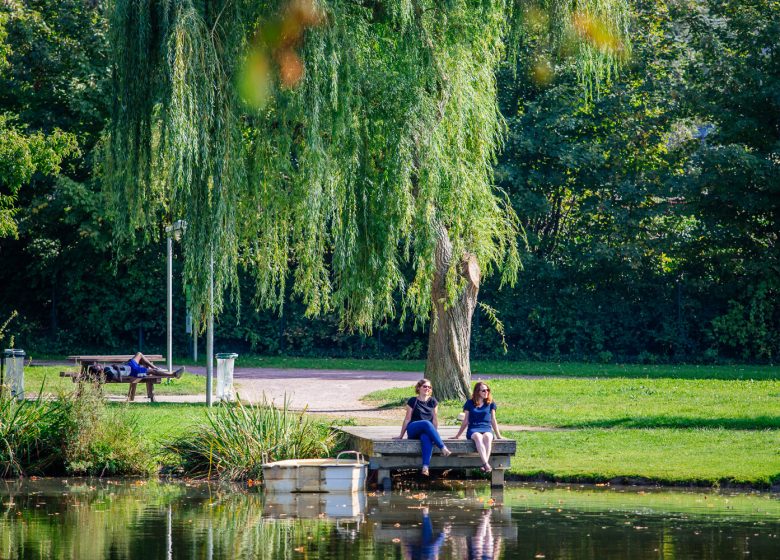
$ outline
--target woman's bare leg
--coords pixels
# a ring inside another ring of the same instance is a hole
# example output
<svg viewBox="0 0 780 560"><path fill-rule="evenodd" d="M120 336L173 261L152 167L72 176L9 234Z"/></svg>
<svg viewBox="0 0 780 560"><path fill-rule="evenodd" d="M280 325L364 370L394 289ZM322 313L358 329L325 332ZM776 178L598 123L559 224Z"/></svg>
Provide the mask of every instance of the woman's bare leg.
<svg viewBox="0 0 780 560"><path fill-rule="evenodd" d="M483 434L483 443L485 447L486 453L486 460L485 460L487 472L491 472L492 468L490 465L489 461L492 451L492 444L494 436L492 432L488 432Z"/></svg>
<svg viewBox="0 0 780 560"><path fill-rule="evenodd" d="M492 445L494 437L493 432L488 432L483 434L483 441L484 441L487 454L488 459L492 453Z"/></svg>
<svg viewBox="0 0 780 560"><path fill-rule="evenodd" d="M474 442L478 453L483 463L486 464L488 460L487 458L488 456L486 450L485 445L482 438L483 434L479 433L472 434L472 439Z"/></svg>

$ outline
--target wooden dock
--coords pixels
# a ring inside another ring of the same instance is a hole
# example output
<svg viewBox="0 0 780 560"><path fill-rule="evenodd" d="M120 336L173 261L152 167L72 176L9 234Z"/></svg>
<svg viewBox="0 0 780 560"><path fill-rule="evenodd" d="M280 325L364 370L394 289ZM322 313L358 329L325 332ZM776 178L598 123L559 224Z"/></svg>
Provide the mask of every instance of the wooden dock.
<svg viewBox="0 0 780 560"><path fill-rule="evenodd" d="M392 439L401 431L399 426L348 426L338 428L348 436L350 448L359 451L369 460L369 469L377 471L377 481L380 486L389 489L391 485L390 471L396 469L420 468L421 464L421 446L419 441L406 439L400 440ZM449 457L443 457L435 447L430 469L478 469L482 464L473 442L464 438L453 440L458 428L454 426L446 426L439 429L439 433L452 453ZM516 452L516 441L512 439L502 439L493 441L493 452L490 459L490 464L493 470L491 474L491 486L504 486L505 471L510 467L511 458Z"/></svg>

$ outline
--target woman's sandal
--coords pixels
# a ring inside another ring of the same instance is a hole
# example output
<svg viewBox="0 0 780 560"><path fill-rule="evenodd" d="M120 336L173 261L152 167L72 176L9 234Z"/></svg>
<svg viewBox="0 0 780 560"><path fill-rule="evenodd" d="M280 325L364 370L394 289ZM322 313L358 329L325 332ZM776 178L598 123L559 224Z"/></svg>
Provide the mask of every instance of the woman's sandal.
<svg viewBox="0 0 780 560"><path fill-rule="evenodd" d="M488 463L485 463L481 469L484 472L488 473L492 472L493 469L492 468Z"/></svg>
<svg viewBox="0 0 780 560"><path fill-rule="evenodd" d="M429 476L429 469L427 466L423 466L421 470L421 474L424 476Z"/></svg>

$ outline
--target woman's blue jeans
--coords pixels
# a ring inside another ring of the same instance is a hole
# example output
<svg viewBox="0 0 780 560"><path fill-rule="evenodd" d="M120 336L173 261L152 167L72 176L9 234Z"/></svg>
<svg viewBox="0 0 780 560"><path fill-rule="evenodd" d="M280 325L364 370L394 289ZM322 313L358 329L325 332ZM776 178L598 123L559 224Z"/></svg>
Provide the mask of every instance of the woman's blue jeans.
<svg viewBox="0 0 780 560"><path fill-rule="evenodd" d="M442 450L445 446L437 430L431 422L427 420L422 420L409 423L406 430L409 439L416 439L420 440L422 449L422 462L423 466L429 466L432 454L434 444Z"/></svg>

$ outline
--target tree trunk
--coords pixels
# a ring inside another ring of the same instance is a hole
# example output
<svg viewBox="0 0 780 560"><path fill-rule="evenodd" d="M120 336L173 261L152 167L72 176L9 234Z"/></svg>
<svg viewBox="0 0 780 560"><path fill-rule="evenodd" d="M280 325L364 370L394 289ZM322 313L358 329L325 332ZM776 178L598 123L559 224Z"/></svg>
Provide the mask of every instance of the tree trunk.
<svg viewBox="0 0 780 560"><path fill-rule="evenodd" d="M433 383L435 397L440 400L456 399L463 400L470 394L470 345L472 316L477 303L480 278L480 270L475 256L466 254L458 263L453 263L452 246L447 231L444 227L440 227L435 256L435 271L432 290L433 314L430 333L425 375ZM466 287L451 306L447 306L446 281L447 272L452 265L460 267L460 273L466 281Z"/></svg>

